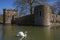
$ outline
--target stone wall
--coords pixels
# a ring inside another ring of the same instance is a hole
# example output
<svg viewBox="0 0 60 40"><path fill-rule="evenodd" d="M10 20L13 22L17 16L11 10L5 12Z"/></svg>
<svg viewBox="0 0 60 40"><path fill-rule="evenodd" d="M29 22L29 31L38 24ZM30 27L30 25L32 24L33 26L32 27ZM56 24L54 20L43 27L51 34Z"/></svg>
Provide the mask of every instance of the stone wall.
<svg viewBox="0 0 60 40"><path fill-rule="evenodd" d="M60 15L55 14L51 14L50 18L50 22L53 23L59 23L60 21Z"/></svg>
<svg viewBox="0 0 60 40"><path fill-rule="evenodd" d="M21 17L19 17L15 19L15 23L19 25L34 25L34 14L30 15L28 15Z"/></svg>
<svg viewBox="0 0 60 40"><path fill-rule="evenodd" d="M56 22L60 23L60 15L56 15Z"/></svg>
<svg viewBox="0 0 60 40"><path fill-rule="evenodd" d="M52 12L50 6L46 5L39 5L35 7L34 10L34 14L30 15L25 15L27 16L20 17L16 19L16 23L22 25L50 25L50 15Z"/></svg>
<svg viewBox="0 0 60 40"><path fill-rule="evenodd" d="M60 26L60 15L52 14L50 16L50 20L51 26Z"/></svg>

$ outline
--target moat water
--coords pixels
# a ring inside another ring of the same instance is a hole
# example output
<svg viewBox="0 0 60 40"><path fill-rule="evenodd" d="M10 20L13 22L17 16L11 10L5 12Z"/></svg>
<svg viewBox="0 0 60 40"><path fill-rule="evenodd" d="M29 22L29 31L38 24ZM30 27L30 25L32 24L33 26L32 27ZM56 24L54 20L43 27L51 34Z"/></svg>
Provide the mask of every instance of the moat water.
<svg viewBox="0 0 60 40"><path fill-rule="evenodd" d="M18 37L16 36L19 31L23 31L23 32L27 31L27 35L26 39L22 39L25 40L60 40L60 27L55 28L51 28L50 30L50 27L46 27L38 26L39 27L35 26L23 26L11 25L0 25L0 40L20 40L21 37Z"/></svg>

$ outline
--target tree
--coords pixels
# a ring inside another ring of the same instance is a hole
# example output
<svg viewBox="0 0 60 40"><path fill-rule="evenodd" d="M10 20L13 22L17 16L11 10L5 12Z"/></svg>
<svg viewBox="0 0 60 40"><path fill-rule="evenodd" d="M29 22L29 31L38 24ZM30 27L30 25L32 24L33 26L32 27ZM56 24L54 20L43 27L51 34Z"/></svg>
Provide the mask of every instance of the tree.
<svg viewBox="0 0 60 40"><path fill-rule="evenodd" d="M60 9L60 0L57 0L53 6L55 6L59 11Z"/></svg>
<svg viewBox="0 0 60 40"><path fill-rule="evenodd" d="M34 14L32 12L32 10L34 6L34 5L41 4L45 4L49 1L45 0L15 0L15 2L14 3L17 8L20 8L18 7L25 9L29 9L30 10L30 14Z"/></svg>
<svg viewBox="0 0 60 40"><path fill-rule="evenodd" d="M55 0L53 4L54 5L50 5L54 8L52 8L56 14L60 14L59 10L60 12L60 0Z"/></svg>
<svg viewBox="0 0 60 40"><path fill-rule="evenodd" d="M52 8L54 11L55 12L58 10L60 10L60 6L59 3L60 5L60 0L15 0L15 2L14 3L17 8L23 10L20 12L22 12L27 9L30 11L30 14L33 14L33 10L31 10L35 7L34 6L42 4L46 4L52 6L54 8Z"/></svg>
<svg viewBox="0 0 60 40"><path fill-rule="evenodd" d="M60 15L60 11L58 11L58 15Z"/></svg>

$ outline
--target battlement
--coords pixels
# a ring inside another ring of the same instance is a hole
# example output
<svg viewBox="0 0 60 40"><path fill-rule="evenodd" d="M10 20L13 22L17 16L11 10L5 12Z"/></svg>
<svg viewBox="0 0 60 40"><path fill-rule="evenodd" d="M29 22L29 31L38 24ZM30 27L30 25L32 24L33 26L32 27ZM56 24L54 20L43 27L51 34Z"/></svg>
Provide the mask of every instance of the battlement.
<svg viewBox="0 0 60 40"><path fill-rule="evenodd" d="M7 8L3 9L3 10L8 11L18 11L15 9L5 9Z"/></svg>

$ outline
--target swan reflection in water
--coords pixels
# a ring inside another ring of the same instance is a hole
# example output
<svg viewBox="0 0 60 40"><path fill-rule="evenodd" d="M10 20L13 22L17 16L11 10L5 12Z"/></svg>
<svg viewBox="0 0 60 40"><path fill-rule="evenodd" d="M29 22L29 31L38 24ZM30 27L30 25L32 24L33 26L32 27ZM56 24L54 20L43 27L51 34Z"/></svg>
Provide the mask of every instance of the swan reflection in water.
<svg viewBox="0 0 60 40"><path fill-rule="evenodd" d="M21 32L18 32L17 37L20 37L21 36L20 40L22 40L27 37L27 31L25 31L25 34L23 31L19 31Z"/></svg>

